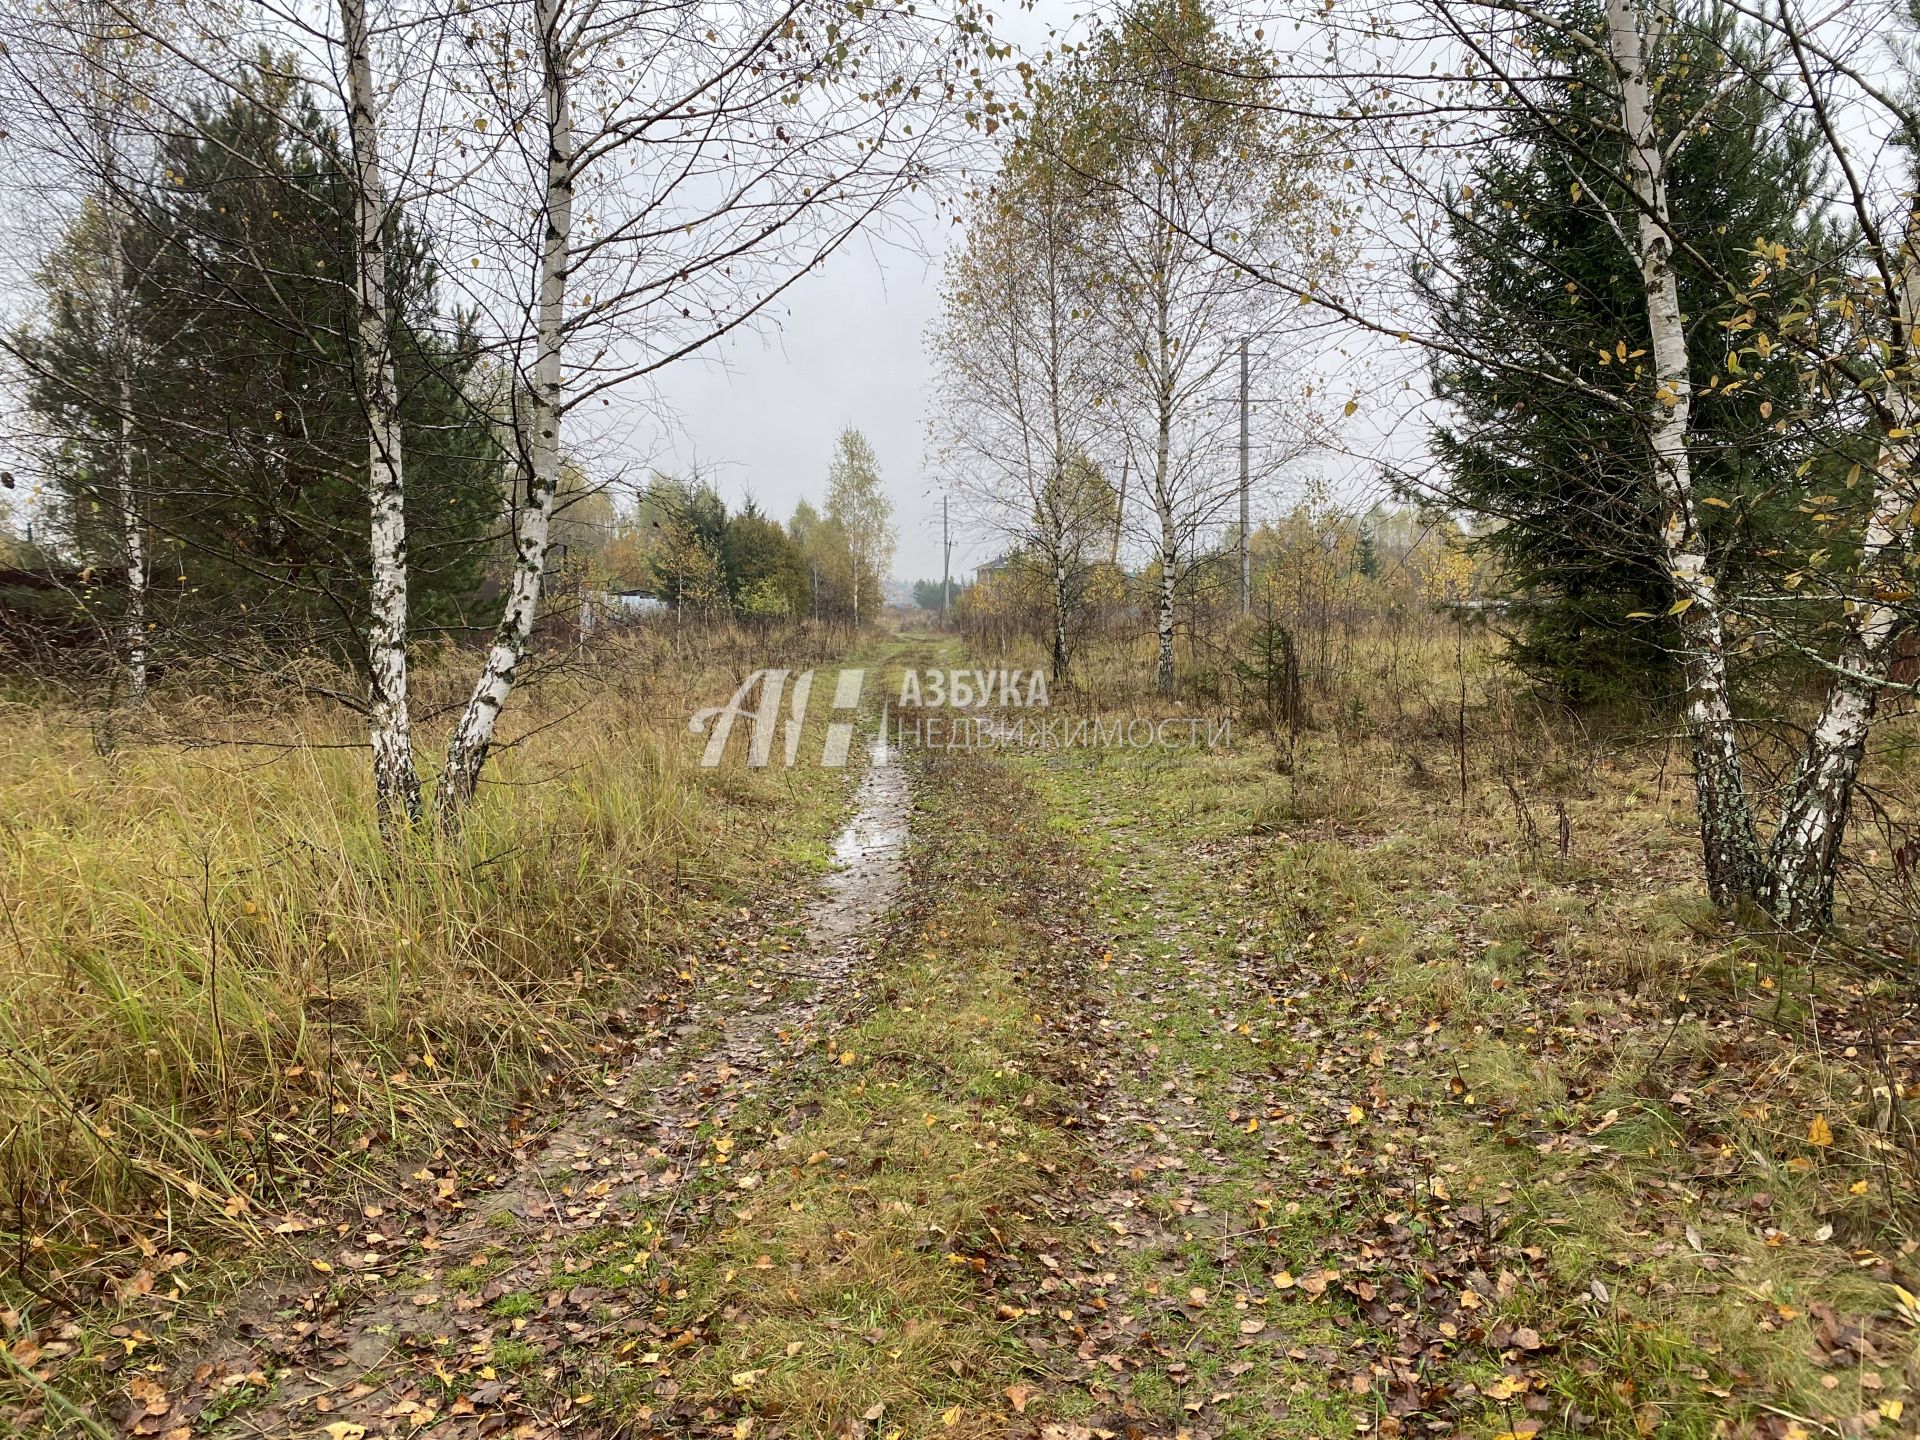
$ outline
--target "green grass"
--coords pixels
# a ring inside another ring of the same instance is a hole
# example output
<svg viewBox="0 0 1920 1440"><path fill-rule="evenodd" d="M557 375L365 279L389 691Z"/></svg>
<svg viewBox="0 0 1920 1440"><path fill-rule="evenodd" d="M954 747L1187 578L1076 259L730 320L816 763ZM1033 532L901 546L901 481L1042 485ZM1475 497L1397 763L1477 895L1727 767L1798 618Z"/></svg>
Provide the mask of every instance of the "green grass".
<svg viewBox="0 0 1920 1440"><path fill-rule="evenodd" d="M1529 1381L1531 1395L1453 1403L1453 1413L1487 1429L1581 1421L1597 1434L1709 1436L1728 1423L1784 1412L1892 1432L1913 1333L1890 1316L1889 1262L1913 1244L1891 1219L1868 1137L1855 1130L1824 1150L1805 1141L1811 1119L1856 1113L1875 1080L1863 1061L1813 1048L1771 1024L1793 964L1723 924L1692 897L1685 830L1669 807L1595 797L1571 812L1587 843L1579 856L1543 867L1517 846L1497 792L1475 795L1467 821L1393 798L1395 771L1377 759L1371 794L1361 793L1354 757L1317 757L1310 747L1295 778L1279 779L1250 757L1075 757L1034 772L1099 875L1100 917L1139 958L1107 998L1124 1030L1159 1049L1133 1083L1146 1096L1173 1082L1195 1092L1212 1175L1204 1197L1222 1215L1244 1207L1264 1187L1303 1199L1259 1234L1289 1270L1366 1252L1354 1223L1389 1205L1434 1228L1466 1206L1498 1205L1516 1286L1486 1312L1546 1337L1540 1352L1446 1346L1456 1385L1490 1391L1503 1371ZM1255 1362L1219 1407L1234 1434L1346 1433L1326 1377ZM1819 1306L1867 1327L1884 1358L1860 1371L1821 1365L1809 1331ZM1265 1105L1262 1135L1353 1096L1366 1113L1347 1144L1324 1114L1315 1141L1264 1154L1241 1122ZM1225 1269L1198 1243L1161 1285L1218 1286L1257 1304L1264 1265ZM1341 821L1382 826L1364 840L1324 838L1328 806L1297 801L1324 762L1348 766ZM1368 1199L1396 1170L1426 1172L1450 1198ZM1287 958L1267 990L1228 964L1235 944ZM1344 1295L1340 1345L1367 1342L1364 1315ZM1207 1323L1193 1354L1232 1354L1233 1331ZM1200 1380L1198 1361L1188 1386L1134 1387L1166 1404ZM1309 1337L1325 1303L1285 1310ZM1234 1091L1235 1078L1263 1077L1257 1103Z"/></svg>

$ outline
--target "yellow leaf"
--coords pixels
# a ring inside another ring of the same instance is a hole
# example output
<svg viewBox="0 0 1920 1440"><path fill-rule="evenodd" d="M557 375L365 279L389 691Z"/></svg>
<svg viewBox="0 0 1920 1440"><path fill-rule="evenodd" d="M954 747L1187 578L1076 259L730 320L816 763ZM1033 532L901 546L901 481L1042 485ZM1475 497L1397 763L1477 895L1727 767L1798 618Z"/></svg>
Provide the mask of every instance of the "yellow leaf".
<svg viewBox="0 0 1920 1440"><path fill-rule="evenodd" d="M367 1433L365 1425L343 1421L338 1421L325 1426L325 1433L333 1440L362 1440Z"/></svg>
<svg viewBox="0 0 1920 1440"><path fill-rule="evenodd" d="M1809 1125L1807 1135L1808 1143L1818 1147L1830 1147L1834 1142L1833 1133L1825 1116L1821 1114L1815 1116Z"/></svg>
<svg viewBox="0 0 1920 1440"><path fill-rule="evenodd" d="M1677 600L1667 613L1670 616L1684 613L1694 602L1691 596Z"/></svg>
<svg viewBox="0 0 1920 1440"><path fill-rule="evenodd" d="M1348 1114L1348 1123L1356 1126L1365 1120L1365 1113L1357 1103L1351 1105Z"/></svg>
<svg viewBox="0 0 1920 1440"><path fill-rule="evenodd" d="M1904 1404L1901 1399L1890 1399L1879 1404L1878 1411L1882 1417L1892 1422L1898 1422L1903 1414Z"/></svg>
<svg viewBox="0 0 1920 1440"><path fill-rule="evenodd" d="M328 1274L332 1273L333 1267L329 1262L319 1259L314 1259L310 1261L312 1268L322 1274Z"/></svg>
<svg viewBox="0 0 1920 1440"><path fill-rule="evenodd" d="M1344 408L1344 415L1351 417L1357 410L1357 402L1349 399Z"/></svg>
<svg viewBox="0 0 1920 1440"><path fill-rule="evenodd" d="M764 1369L755 1369L732 1373L731 1382L736 1389L744 1390L752 1387L764 1373Z"/></svg>
<svg viewBox="0 0 1920 1440"><path fill-rule="evenodd" d="M962 1406L956 1405L942 1413L942 1423L947 1429L957 1426L962 1414Z"/></svg>

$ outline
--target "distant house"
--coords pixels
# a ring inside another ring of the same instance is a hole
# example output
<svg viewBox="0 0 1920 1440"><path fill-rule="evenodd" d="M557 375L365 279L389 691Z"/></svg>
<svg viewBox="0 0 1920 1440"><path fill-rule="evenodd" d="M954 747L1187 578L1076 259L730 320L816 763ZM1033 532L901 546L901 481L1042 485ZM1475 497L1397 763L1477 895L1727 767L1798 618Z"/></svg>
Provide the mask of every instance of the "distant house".
<svg viewBox="0 0 1920 1440"><path fill-rule="evenodd" d="M670 609L669 603L648 591L636 589L605 591L605 603L610 613L618 619L636 619L664 613Z"/></svg>

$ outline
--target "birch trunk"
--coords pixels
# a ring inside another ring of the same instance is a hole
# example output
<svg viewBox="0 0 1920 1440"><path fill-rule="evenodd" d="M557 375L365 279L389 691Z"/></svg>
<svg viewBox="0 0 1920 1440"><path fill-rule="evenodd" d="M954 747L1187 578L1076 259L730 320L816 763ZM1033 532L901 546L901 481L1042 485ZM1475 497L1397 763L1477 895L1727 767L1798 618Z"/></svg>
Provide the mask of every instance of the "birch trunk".
<svg viewBox="0 0 1920 1440"><path fill-rule="evenodd" d="M118 430L115 458L115 483L127 588L122 634L129 701L136 707L145 701L148 683L148 655L146 602L148 573L144 530L138 496L135 456L132 278L127 265L128 212L121 193L119 146L110 109L96 94L95 129L102 184L101 200L105 221L106 269L111 278L107 304L112 330L112 363Z"/></svg>
<svg viewBox="0 0 1920 1440"><path fill-rule="evenodd" d="M1773 916L1791 930L1823 927L1830 919L1839 852L1871 724L1886 678L1903 619L1901 607L1885 598L1904 591L1905 581L1896 568L1910 538L1915 476L1920 474L1920 407L1916 401L1911 354L1887 379L1882 439L1877 460L1872 513L1862 538L1856 597L1846 601L1844 638L1827 696L1789 788L1769 850L1766 901ZM1902 245L1896 272L1897 293L1889 298L1898 337L1895 354L1910 350L1920 319L1920 261L1911 229Z"/></svg>
<svg viewBox="0 0 1920 1440"><path fill-rule="evenodd" d="M1172 696L1175 686L1175 604L1177 573L1177 531L1173 507L1172 440L1174 405L1167 273L1169 268L1163 259L1156 281L1157 382L1153 496L1160 533L1160 579L1157 607L1158 657L1155 688L1161 696Z"/></svg>
<svg viewBox="0 0 1920 1440"><path fill-rule="evenodd" d="M530 408L531 433L526 440L528 502L517 526L515 563L502 615L478 680L450 740L435 805L442 828L451 830L473 795L490 750L500 712L510 694L529 644L539 602L559 473L564 313L570 256L575 155L567 72L569 61L561 30L560 0L536 0L536 22L539 29L548 157L544 199L546 226L539 265L536 323L536 355Z"/></svg>
<svg viewBox="0 0 1920 1440"><path fill-rule="evenodd" d="M115 363L119 425L116 463L127 592L123 629L129 699L136 707L145 701L148 686L147 597L148 570L144 530L138 499L135 470L131 316L128 276L126 272L124 223L116 206L109 241L114 250Z"/></svg>
<svg viewBox="0 0 1920 1440"><path fill-rule="evenodd" d="M1686 721L1691 744L1697 806L1708 889L1715 903L1727 904L1758 891L1761 874L1758 840L1743 778L1728 684L1723 611L1708 565L1691 475L1687 432L1691 408L1691 383L1684 322L1673 264L1664 158L1652 113L1653 94L1649 76L1650 53L1660 39L1660 22L1649 13L1644 30L1637 0L1607 0L1608 37L1621 88L1621 112L1631 180L1638 203L1636 248L1648 315L1655 398L1646 416L1653 459L1652 481L1661 514L1659 538L1676 597L1682 670L1687 686Z"/></svg>
<svg viewBox="0 0 1920 1440"><path fill-rule="evenodd" d="M1051 672L1054 681L1063 682L1066 677L1069 655L1068 636L1069 604L1069 569L1066 559L1060 555L1056 555L1053 568L1053 607L1054 615Z"/></svg>
<svg viewBox="0 0 1920 1440"><path fill-rule="evenodd" d="M347 67L349 125L353 154L358 296L357 335L359 380L369 433L369 495L370 507L369 730L378 817L383 833L418 820L421 808L420 784L412 753L408 691L408 554L405 524L402 440L390 323L385 235L386 208L379 160L375 97L365 0L339 0Z"/></svg>
<svg viewBox="0 0 1920 1440"><path fill-rule="evenodd" d="M1175 680L1175 602L1177 571L1177 538L1170 506L1166 498L1159 498L1157 504L1160 532L1160 578L1157 599L1158 660L1156 674L1156 690L1163 696L1173 695Z"/></svg>

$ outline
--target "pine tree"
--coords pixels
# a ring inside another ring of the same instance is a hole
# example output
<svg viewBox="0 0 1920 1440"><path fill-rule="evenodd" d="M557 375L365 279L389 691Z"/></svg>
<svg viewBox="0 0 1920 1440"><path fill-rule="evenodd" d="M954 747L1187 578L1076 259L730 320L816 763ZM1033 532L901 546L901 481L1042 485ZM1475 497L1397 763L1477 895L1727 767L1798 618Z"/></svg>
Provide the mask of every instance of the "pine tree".
<svg viewBox="0 0 1920 1440"><path fill-rule="evenodd" d="M1644 480L1648 452L1633 415L1575 387L1625 396L1639 377L1647 342L1645 303L1627 236L1638 221L1631 197L1610 178L1621 171L1613 94L1591 54L1552 29L1538 27L1541 81L1528 108L1515 107L1506 133L1475 166L1451 214L1452 261L1444 285L1425 273L1418 279L1442 332L1473 360L1444 355L1434 363L1435 388L1453 412L1433 437L1444 478L1432 486L1444 499L1501 521L1476 542L1494 554L1515 592L1510 659L1576 703L1645 690L1647 679L1670 671L1672 583L1659 564ZM1690 433L1715 573L1724 584L1765 563L1803 521L1793 507L1795 467L1845 444L1844 437L1777 434L1774 412L1805 414L1807 401L1790 355L1735 374L1727 368L1725 322L1740 309L1735 292L1759 236L1817 256L1831 244L1805 208L1818 192L1821 167L1814 137L1782 117L1778 100L1750 79L1735 78L1745 37L1729 13L1708 5L1677 30L1692 42L1658 101L1671 126L1700 111L1672 159L1669 194L1681 243L1676 260L1696 391ZM1598 6L1576 0L1565 19L1591 34L1602 21ZM1570 376L1572 385L1538 380L1541 372Z"/></svg>

